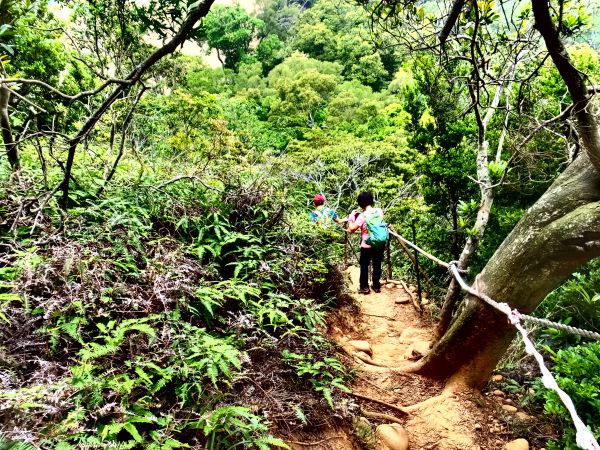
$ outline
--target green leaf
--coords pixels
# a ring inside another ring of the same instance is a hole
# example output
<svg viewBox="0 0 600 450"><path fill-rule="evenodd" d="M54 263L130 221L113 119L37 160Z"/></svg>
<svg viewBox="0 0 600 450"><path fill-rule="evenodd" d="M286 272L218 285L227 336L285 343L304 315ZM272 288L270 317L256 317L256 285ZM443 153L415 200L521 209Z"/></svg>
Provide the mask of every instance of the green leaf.
<svg viewBox="0 0 600 450"><path fill-rule="evenodd" d="M139 443L143 442L143 438L142 437L139 433L137 429L132 423L128 422L126 422L123 426L124 429L129 432L130 436L131 435L135 441Z"/></svg>

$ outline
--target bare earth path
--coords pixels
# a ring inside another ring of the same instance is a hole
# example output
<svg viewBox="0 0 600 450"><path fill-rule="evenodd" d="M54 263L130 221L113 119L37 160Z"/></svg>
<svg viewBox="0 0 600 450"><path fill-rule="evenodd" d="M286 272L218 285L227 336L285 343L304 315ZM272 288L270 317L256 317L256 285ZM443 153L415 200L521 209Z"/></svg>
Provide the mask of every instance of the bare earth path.
<svg viewBox="0 0 600 450"><path fill-rule="evenodd" d="M351 388L363 417L355 422L354 433L362 439L352 439L348 432L333 430L312 437L310 446L305 443L289 443L293 449L349 450L353 449L398 450L407 449L440 450L505 449L501 435L488 432L496 421L488 402L474 394L461 394L445 391L442 384L414 374L404 374L390 369L405 360L417 359L427 352L433 335L433 323L415 311L409 296L400 285L388 283L382 289L381 293L372 292L368 295L352 294L356 301L356 308L343 308L331 314L329 321L329 338L343 348L348 362L357 372ZM408 439L408 448L404 442L397 447L386 445L378 425L400 423ZM352 267L347 271L351 281L351 290L355 293L359 269ZM387 404L366 400L365 396Z"/></svg>

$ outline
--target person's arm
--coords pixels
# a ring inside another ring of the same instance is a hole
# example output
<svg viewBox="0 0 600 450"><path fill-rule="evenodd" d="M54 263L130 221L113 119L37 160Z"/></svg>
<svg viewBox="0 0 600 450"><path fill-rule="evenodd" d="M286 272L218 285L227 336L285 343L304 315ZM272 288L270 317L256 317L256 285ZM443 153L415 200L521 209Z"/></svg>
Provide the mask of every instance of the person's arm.
<svg viewBox="0 0 600 450"><path fill-rule="evenodd" d="M334 222L338 224L342 224L348 221L348 218L340 218L336 212L334 211L332 211L332 218Z"/></svg>
<svg viewBox="0 0 600 450"><path fill-rule="evenodd" d="M345 230L349 233L353 233L360 229L361 225L358 223L356 223L357 218L359 213L356 211L352 211L346 220L347 220L349 224L347 229Z"/></svg>
<svg viewBox="0 0 600 450"><path fill-rule="evenodd" d="M359 225L358 225L354 222L349 222L349 225L347 229L345 230L349 233L353 233L357 231L360 227Z"/></svg>

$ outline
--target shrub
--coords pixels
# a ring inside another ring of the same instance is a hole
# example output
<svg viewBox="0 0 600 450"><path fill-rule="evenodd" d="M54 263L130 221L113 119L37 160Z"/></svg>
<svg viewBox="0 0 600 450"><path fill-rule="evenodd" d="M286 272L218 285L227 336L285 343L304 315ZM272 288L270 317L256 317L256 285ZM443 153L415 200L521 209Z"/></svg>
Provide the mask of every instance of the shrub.
<svg viewBox="0 0 600 450"><path fill-rule="evenodd" d="M589 427L596 438L600 438L600 341L589 344L567 348L554 353L552 358L555 364L553 370L559 385L572 399L579 415L585 424ZM562 402L554 391L545 391L545 412L554 415L563 423L565 431L561 440L557 442L549 442L547 449L552 450L575 450L579 448L575 442L575 430L569 414Z"/></svg>

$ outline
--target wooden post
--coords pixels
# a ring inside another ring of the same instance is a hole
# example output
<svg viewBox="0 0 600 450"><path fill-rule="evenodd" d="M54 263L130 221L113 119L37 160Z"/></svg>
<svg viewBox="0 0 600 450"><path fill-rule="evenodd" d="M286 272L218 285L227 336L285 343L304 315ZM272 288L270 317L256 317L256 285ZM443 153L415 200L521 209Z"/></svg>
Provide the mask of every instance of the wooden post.
<svg viewBox="0 0 600 450"><path fill-rule="evenodd" d="M388 280L390 280L393 278L392 273L391 253L391 241L392 240L388 239L387 244L387 258Z"/></svg>
<svg viewBox="0 0 600 450"><path fill-rule="evenodd" d="M413 249L414 253L415 269L417 284L417 291L419 306L421 306L422 302L421 279L420 274L421 276L419 264L418 253L415 248ZM417 245L416 238L416 218L413 218L411 223L412 235L412 240L415 245Z"/></svg>

